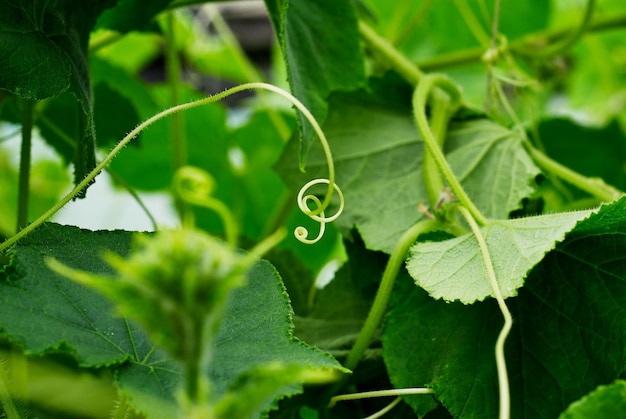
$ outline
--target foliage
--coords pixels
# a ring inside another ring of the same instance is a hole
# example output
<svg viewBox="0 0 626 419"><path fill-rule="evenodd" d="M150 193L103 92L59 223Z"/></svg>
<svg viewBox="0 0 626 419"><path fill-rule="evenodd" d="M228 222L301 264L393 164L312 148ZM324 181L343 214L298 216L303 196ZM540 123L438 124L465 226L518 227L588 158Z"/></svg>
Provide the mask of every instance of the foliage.
<svg viewBox="0 0 626 419"><path fill-rule="evenodd" d="M626 197L626 79L626 6L617 0L503 2L492 0L390 2L382 0L264 1L276 38L269 75L254 66L211 1L0 1L0 305L0 409L5 417L290 418L348 418L389 413L389 417L522 418L617 417L625 406L626 338ZM116 229L91 231L55 223L56 211L76 198L90 203L99 173L104 170L143 207L144 192L167 192L181 226L167 227L146 208L155 233ZM241 85L209 96L202 81L216 76ZM33 154L32 131L51 149L44 158ZM163 55L162 81L149 82L146 73ZM245 90L256 91L244 99L230 97Z"/></svg>

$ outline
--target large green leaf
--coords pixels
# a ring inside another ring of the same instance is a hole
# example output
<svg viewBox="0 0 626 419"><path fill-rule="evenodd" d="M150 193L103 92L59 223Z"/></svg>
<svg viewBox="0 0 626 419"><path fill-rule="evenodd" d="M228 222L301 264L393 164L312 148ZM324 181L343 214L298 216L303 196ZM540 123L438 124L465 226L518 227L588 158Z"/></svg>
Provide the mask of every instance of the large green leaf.
<svg viewBox="0 0 626 419"><path fill-rule="evenodd" d="M296 327L295 332L299 338L322 349L330 351L345 351L350 349L361 329L370 310L374 295L381 278L387 259L386 255L365 250L362 243L352 243L346 242L346 249L348 253L348 260L336 273L330 283L323 288L310 291L308 311L299 313L295 320Z"/></svg>
<svg viewBox="0 0 626 419"><path fill-rule="evenodd" d="M329 94L335 91L348 91L357 89L364 84L364 65L359 40L356 17L350 0L324 0L312 2L305 0L291 0L287 1L265 0L280 41L284 58L287 65L288 77L293 94L308 107L318 121L323 123L327 113L327 101ZM315 137L312 128L302 115L298 115L303 134L301 143L300 166L304 165L307 153Z"/></svg>
<svg viewBox="0 0 626 419"><path fill-rule="evenodd" d="M368 248L390 253L403 233L416 222L425 217L417 210L418 203L429 203L425 189L422 166L423 145L409 111L402 111L378 104L369 97L355 96L334 99L324 129L328 137L336 168L336 182L345 194L345 211L337 221L337 225L344 230L357 226ZM539 172L522 147L521 139L517 134L487 120L477 120L451 124L444 150L454 171L475 203L486 216L493 218L507 218L509 213L521 206L521 200L533 191L534 178ZM326 162L320 147L316 144L312 147L306 174L301 174L294 162L297 145L292 142L288 145L278 166L279 172L289 187L295 190L312 178L327 177Z"/></svg>
<svg viewBox="0 0 626 419"><path fill-rule="evenodd" d="M0 311L0 326L2 334L22 346L28 354L38 354L60 351L70 353L83 366L113 366L117 372L116 381L120 389L131 397L137 409L157 418L170 418L176 415L175 395L182 383L180 365L168 359L163 352L154 346L138 326L115 314L113 305L98 293L59 276L48 269L44 262L45 257L53 257L73 268L110 275L112 270L99 257L105 250L124 255L129 252L131 231L106 231L94 232L52 224L46 224L16 244L12 252L13 263L10 269L0 272L0 303L4 309ZM270 363L279 361L304 367L342 371L341 366L329 355L303 343L292 336L291 307L280 278L274 268L267 262L259 262L249 272L247 285L234 291L229 300L222 324L217 334L210 372L213 390L220 395L240 375ZM293 381L276 389L266 404L258 407L259 412L271 407L273 400L300 392L301 384Z"/></svg>
<svg viewBox="0 0 626 419"><path fill-rule="evenodd" d="M0 3L0 60L3 70L0 74L0 87L29 100L38 100L57 95L69 89L74 95L80 105L78 134L74 156L75 183L80 182L95 165L95 131L93 119L93 101L87 59L87 51L89 34L99 14L114 4L116 0L93 0L88 2L28 0L18 3L4 1Z"/></svg>
<svg viewBox="0 0 626 419"><path fill-rule="evenodd" d="M602 384L608 384L620 376L625 366L626 315L626 268L623 236L626 232L626 199L603 207L598 213L582 221L532 270L517 297L506 300L514 316L514 328L506 344L507 364L511 387L512 418L555 418L572 403ZM390 377L396 387L430 386L435 390L435 396L458 418L488 418L497 416L498 400L494 345L502 324L502 316L493 299L467 306L459 302L448 303L428 297L426 293L405 279L394 292L383 331L383 350Z"/></svg>
<svg viewBox="0 0 626 419"><path fill-rule="evenodd" d="M500 290L504 298L517 295L517 291L523 284L527 274L578 222L590 215L593 211L580 211L508 220L490 220L480 230L487 244ZM430 242L418 243L411 248L406 267L416 283L436 299L442 298L447 301L459 300L467 305L493 295L482 253L476 238L471 232L463 236L440 242Z"/></svg>
<svg viewBox="0 0 626 419"><path fill-rule="evenodd" d="M494 300L467 306L457 302L449 303L432 299L422 290L416 287L406 274L398 278L398 285L393 291L389 310L383 328L382 339L384 360L392 383L396 388L429 387L436 389L435 397L447 407L455 418L496 418L498 397L495 361L493 349L502 321ZM402 398L421 416L436 406L431 396L419 395Z"/></svg>

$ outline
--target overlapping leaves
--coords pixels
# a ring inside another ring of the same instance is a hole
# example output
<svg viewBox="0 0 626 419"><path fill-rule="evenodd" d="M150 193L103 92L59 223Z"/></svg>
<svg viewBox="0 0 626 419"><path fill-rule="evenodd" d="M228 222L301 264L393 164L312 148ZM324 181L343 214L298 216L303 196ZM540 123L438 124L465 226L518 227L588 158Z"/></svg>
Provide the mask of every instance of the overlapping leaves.
<svg viewBox="0 0 626 419"><path fill-rule="evenodd" d="M120 390L130 395L138 409L156 418L176 417L175 392L181 385L180 365L166 358L163 352L156 348L136 325L116 315L112 304L102 296L53 273L44 264L44 257L51 256L74 268L97 273L110 273L110 269L99 256L105 249L124 255L129 251L130 232L118 231L91 232L47 223L15 246L12 267L2 272L0 303L7 309L0 311L0 325L3 334L22 346L27 353L36 354L58 351L71 353L83 367L114 366L117 372L117 383ZM277 361L309 367L341 370L339 364L329 355L308 346L292 337L291 309L281 281L274 269L267 262L260 262L249 272L247 285L236 290L230 298L222 325L217 334L210 374L215 392L222 393L240 375L260 366ZM270 408L274 399L299 392L300 388L296 381L281 386L267 396L267 401L260 409Z"/></svg>
<svg viewBox="0 0 626 419"><path fill-rule="evenodd" d="M507 361L511 386L512 418L555 418L572 403L602 384L609 384L623 373L626 357L626 265L623 236L626 232L626 198L604 207L597 213L582 221L532 270L518 296L507 300L513 314L515 326L506 346ZM450 303L434 300L405 279L394 295L383 333L384 354L390 377L396 387L429 386L435 390L435 397L456 417L486 418L496 416L498 407L497 381L493 347L503 320L493 299L467 306L458 302ZM407 400L419 413L428 408L420 405L420 400Z"/></svg>
<svg viewBox="0 0 626 419"><path fill-rule="evenodd" d="M336 223L346 231L356 225L368 248L390 253L401 235L416 222L425 217L417 208L420 203L428 204L422 171L423 144L408 110L393 110L378 104L370 97L357 96L345 97L331 101L330 113L324 128L332 149L337 175L336 183L343 189L345 197L345 211ZM519 135L487 120L476 120L453 124L448 134L445 151L454 171L479 209L492 218L507 218L509 213L521 206L521 200L533 191L534 180L539 171L523 149ZM312 147L305 175L294 164L296 146L293 142L287 148L278 166L280 174L289 186L296 189L311 178L327 176L326 162L318 145Z"/></svg>

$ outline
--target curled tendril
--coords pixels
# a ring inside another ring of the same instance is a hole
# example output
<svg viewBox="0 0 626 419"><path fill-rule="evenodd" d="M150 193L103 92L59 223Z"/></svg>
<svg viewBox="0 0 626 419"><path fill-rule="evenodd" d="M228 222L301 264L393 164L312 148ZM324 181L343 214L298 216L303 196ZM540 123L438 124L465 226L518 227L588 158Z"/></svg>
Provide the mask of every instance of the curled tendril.
<svg viewBox="0 0 626 419"><path fill-rule="evenodd" d="M174 191L179 198L186 202L193 204L200 205L212 195L215 189L215 180L210 174L205 171L195 167L189 166L184 166L177 170L173 179L173 185Z"/></svg>
<svg viewBox="0 0 626 419"><path fill-rule="evenodd" d="M299 226L294 230L294 234L297 239L303 243L308 244L313 244L319 241L324 234L326 223L336 220L342 213L344 206L344 197L342 191L334 182L332 190L337 192L339 199L339 207L335 213L328 217L325 216L323 203L317 196L310 194L305 195L306 191L316 184L326 184L330 185L330 179L317 178L310 181L303 186L298 193L297 200L298 206L303 213L316 222L320 223L320 230L317 237L313 239L308 238L309 232L305 227ZM309 208L309 202L316 204L314 209Z"/></svg>
<svg viewBox="0 0 626 419"><path fill-rule="evenodd" d="M174 193L184 202L190 204L207 208L216 212L224 225L227 242L235 247L237 243L238 233L237 223L229 209L224 203L212 197L214 191L216 186L214 178L210 174L203 170L192 166L184 166L177 170L173 179L173 185ZM185 218L192 219L190 212Z"/></svg>

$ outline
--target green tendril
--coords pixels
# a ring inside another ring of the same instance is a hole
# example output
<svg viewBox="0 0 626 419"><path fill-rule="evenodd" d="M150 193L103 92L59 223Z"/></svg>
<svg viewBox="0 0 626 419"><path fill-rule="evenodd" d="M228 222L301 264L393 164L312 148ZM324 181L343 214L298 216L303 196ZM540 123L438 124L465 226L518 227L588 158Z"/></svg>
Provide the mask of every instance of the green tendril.
<svg viewBox="0 0 626 419"><path fill-rule="evenodd" d="M71 200L81 193L105 167L107 167L114 157L142 131L154 123L172 114L219 101L238 92L257 89L271 91L290 101L298 111L302 113L312 126L320 141L328 164L328 179L321 180L329 185L325 196L315 210L307 210L306 214L315 220L314 216L321 215L330 203L336 187L335 180L335 171L329 144L321 128L309 110L297 99L292 95L284 90L271 84L254 82L235 86L220 93L187 103L171 107L151 117L140 124L126 135L84 179L80 182L66 195L62 198L51 208L15 235L0 244L0 251L4 250L31 232L49 219ZM343 208L343 195L339 194L340 208ZM331 218L333 219L339 217L340 212ZM321 219L327 219L322 214Z"/></svg>
<svg viewBox="0 0 626 419"><path fill-rule="evenodd" d="M173 187L175 195L184 202L189 204L203 207L214 211L220 218L223 224L225 230L226 240L232 247L237 247L237 243L239 234L237 223L227 205L220 201L212 197L215 187L215 181L211 175L205 171L195 167L189 166L184 166L176 171L173 181ZM188 226L193 224L193 216L190 210L185 209L183 213L183 224Z"/></svg>
<svg viewBox="0 0 626 419"><path fill-rule="evenodd" d="M495 347L495 354L498 377L500 401L499 419L508 419L510 416L510 393L506 361L504 351L504 345L513 324L512 316L507 306L503 297L498 283L488 247L484 237L476 221L468 209L462 206L458 206L459 211L467 221L478 243L482 255L492 291L504 318L504 324L497 339Z"/></svg>
<svg viewBox="0 0 626 419"><path fill-rule="evenodd" d="M339 199L339 207L333 216L326 217L324 211L319 212L319 210L324 205L317 196L310 194L305 195L305 192L314 185L322 183L329 184L330 180L318 178L310 181L301 188L297 197L297 202L298 206L303 213L316 222L320 223L320 230L317 237L313 239L308 238L309 231L304 226L299 226L294 230L294 234L297 239L303 243L308 244L313 244L319 241L324 235L326 223L336 220L342 213L344 206L344 198L341 189L335 184L333 189L337 192ZM308 205L312 201L316 206L315 210L311 210Z"/></svg>
<svg viewBox="0 0 626 419"><path fill-rule="evenodd" d="M486 222L486 218L477 208L471 200L454 174L444 155L430 126L426 114L426 108L427 102L431 93L435 87L439 88L450 96L450 109L455 109L460 105L461 99L461 93L455 84L445 76L439 74L425 75L418 84L413 96L413 105L414 115L417 127L424 141L427 153L431 155L437 167L452 190L455 195L464 206L468 208L473 217L483 226Z"/></svg>
<svg viewBox="0 0 626 419"><path fill-rule="evenodd" d="M402 389L380 390L338 395L331 398L328 407L330 408L334 407L336 403L340 401L357 400L369 398L383 397L407 395L428 394L434 394L434 390L430 388L406 388Z"/></svg>

